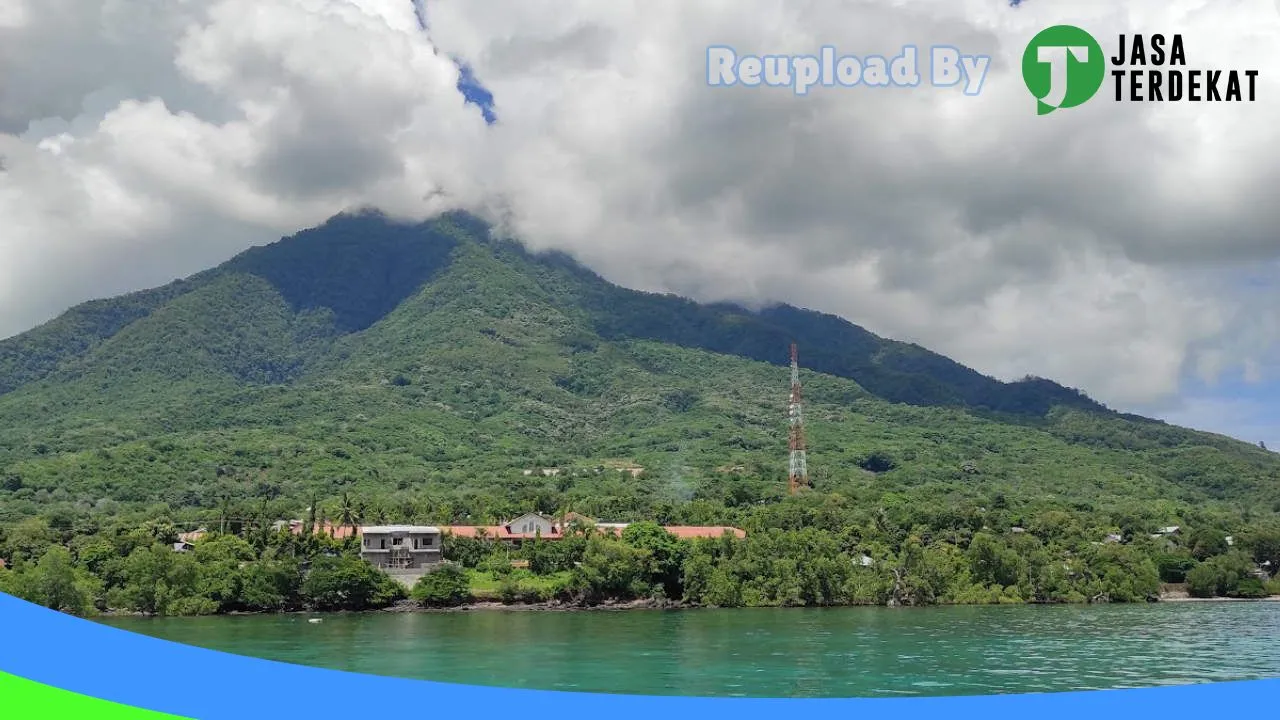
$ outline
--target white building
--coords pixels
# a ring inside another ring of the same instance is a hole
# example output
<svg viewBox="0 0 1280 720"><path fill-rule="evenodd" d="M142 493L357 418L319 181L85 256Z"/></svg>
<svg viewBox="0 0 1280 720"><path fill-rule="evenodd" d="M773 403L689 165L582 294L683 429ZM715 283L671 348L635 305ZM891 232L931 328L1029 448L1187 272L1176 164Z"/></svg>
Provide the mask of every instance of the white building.
<svg viewBox="0 0 1280 720"><path fill-rule="evenodd" d="M516 535L540 536L549 537L559 533L559 528L554 520L539 513L530 512L519 516L504 524L507 532Z"/></svg>

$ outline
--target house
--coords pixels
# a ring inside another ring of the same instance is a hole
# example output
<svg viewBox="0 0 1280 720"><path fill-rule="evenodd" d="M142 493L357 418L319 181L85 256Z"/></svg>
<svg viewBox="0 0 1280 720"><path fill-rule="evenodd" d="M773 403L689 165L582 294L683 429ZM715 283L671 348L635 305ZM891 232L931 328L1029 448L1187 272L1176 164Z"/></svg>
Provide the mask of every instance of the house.
<svg viewBox="0 0 1280 720"><path fill-rule="evenodd" d="M201 539L207 535L207 531L205 528L201 528L194 531L181 533L178 535L178 539L183 542L189 543L193 543Z"/></svg>
<svg viewBox="0 0 1280 720"><path fill-rule="evenodd" d="M361 539L360 556L381 570L416 570L442 561L442 532L438 527L397 525L393 526L366 526L359 529Z"/></svg>
<svg viewBox="0 0 1280 720"><path fill-rule="evenodd" d="M536 512L530 512L519 516L504 524L507 532L511 534L518 534L524 536L548 536L560 533L560 526L551 518Z"/></svg>
<svg viewBox="0 0 1280 720"><path fill-rule="evenodd" d="M1123 540L1123 536L1120 534L1113 533L1107 535L1104 541L1105 543L1110 544L1121 543Z"/></svg>
<svg viewBox="0 0 1280 720"><path fill-rule="evenodd" d="M180 541L172 543L172 550L175 552L185 553L190 551L195 547L191 544L184 541Z"/></svg>
<svg viewBox="0 0 1280 720"><path fill-rule="evenodd" d="M519 544L522 540L545 539L551 540L561 538L563 534L562 525L540 513L530 512L517 517L508 522L494 526L447 526L442 528L443 532L458 537L482 538L502 541L511 544Z"/></svg>
<svg viewBox="0 0 1280 720"><path fill-rule="evenodd" d="M1169 526L1158 529L1155 534L1157 536L1167 536L1180 534L1180 526Z"/></svg>

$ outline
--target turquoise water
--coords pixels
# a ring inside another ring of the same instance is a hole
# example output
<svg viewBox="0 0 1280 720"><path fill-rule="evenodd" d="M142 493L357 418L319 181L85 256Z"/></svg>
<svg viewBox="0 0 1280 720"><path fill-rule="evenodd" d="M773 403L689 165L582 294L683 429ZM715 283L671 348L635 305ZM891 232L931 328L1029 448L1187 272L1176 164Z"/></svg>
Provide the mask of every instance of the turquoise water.
<svg viewBox="0 0 1280 720"><path fill-rule="evenodd" d="M152 619L117 618L104 621L110 625L179 642L258 657L343 670L441 681L529 688L647 694L801 697L895 696L1033 692L1135 687L1280 676L1280 602L1252 603L1172 603L1126 606L1018 606L904 609L866 608L591 612L478 611L474 612L327 615L316 625L303 615Z"/></svg>

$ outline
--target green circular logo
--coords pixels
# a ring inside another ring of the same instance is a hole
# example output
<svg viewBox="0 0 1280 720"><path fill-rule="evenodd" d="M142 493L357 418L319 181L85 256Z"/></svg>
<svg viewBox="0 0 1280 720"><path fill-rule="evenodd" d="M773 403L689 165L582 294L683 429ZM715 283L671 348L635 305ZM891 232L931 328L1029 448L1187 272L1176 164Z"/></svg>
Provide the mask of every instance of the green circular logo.
<svg viewBox="0 0 1280 720"><path fill-rule="evenodd" d="M1022 71L1025 84L1037 100L1038 114L1046 114L1054 110L1078 106L1090 99L1101 88L1106 72L1106 58L1099 43L1087 32L1075 26L1059 25L1043 29L1029 43L1022 58Z"/></svg>

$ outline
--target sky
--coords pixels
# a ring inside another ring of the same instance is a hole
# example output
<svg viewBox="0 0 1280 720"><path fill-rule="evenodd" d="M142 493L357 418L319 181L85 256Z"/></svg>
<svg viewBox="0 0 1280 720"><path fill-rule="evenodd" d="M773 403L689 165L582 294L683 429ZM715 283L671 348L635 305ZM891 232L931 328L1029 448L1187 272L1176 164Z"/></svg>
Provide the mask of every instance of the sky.
<svg viewBox="0 0 1280 720"><path fill-rule="evenodd" d="M0 338L22 332L82 301L160 285L360 205L415 220L457 207L483 213L533 249L563 249L619 285L753 305L782 301L840 315L886 337L916 342L1003 380L1038 374L1078 388L1109 406L1280 448L1280 378L1277 374L1280 204L1271 200L1280 171L1280 61L1278 0L1023 0L843 0L430 0L0 0ZM1110 84L1085 105L1040 116L1020 74L1023 49L1040 28L1065 23L1087 28L1109 51L1118 33L1181 33L1190 68L1260 70L1253 103L1113 103ZM979 95L955 88L819 88L803 96L776 87L708 87L706 49L716 44L755 54L814 54L825 44L857 57L946 44L993 60Z"/></svg>

